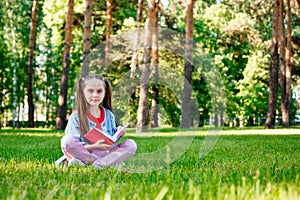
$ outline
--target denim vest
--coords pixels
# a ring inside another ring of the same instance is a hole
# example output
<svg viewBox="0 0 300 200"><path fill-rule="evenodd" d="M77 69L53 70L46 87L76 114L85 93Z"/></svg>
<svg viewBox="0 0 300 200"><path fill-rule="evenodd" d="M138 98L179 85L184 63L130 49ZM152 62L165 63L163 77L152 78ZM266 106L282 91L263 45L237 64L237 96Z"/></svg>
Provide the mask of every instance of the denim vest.
<svg viewBox="0 0 300 200"><path fill-rule="evenodd" d="M78 112L76 111L74 111L71 115L68 121L68 123L65 130L65 134L71 135L76 137L80 142L85 143L85 140L81 137L80 132L79 123ZM117 130L116 124L115 122L115 118L113 114L109 109L105 108L104 109L104 113L105 113L103 122L100 125L101 129L105 132L111 135L115 135L114 134ZM95 128L96 126L96 122L88 118L88 121L89 129Z"/></svg>

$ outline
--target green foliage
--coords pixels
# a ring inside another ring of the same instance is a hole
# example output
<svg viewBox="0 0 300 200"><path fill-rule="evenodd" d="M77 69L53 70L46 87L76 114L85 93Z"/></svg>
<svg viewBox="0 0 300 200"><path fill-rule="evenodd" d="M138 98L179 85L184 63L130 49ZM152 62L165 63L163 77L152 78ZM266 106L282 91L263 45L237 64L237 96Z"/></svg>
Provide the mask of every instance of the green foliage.
<svg viewBox="0 0 300 200"><path fill-rule="evenodd" d="M218 2L211 0L194 1L194 40L213 61L210 65L216 67L222 76L226 91L226 109L223 115L227 117L225 124L242 121L244 125L255 124L266 115L267 98L269 46L271 34L272 1L247 1L229 0ZM26 101L28 49L32 1L8 0L0 2L0 23L1 27L0 36L0 75L1 119L11 120L13 111L17 109L26 119L26 112L25 107ZM57 110L59 87L61 77L65 19L66 17L68 1L39 0L36 38L33 88L35 109L46 116L46 121L54 121ZM82 55L82 41L84 17L85 0L75 1L71 54L67 110L74 109L74 92L76 79L81 75ZM138 1L115 0L113 4L113 25L112 36L121 34L136 27L135 23ZM205 123L211 114L211 93L202 73L198 71L193 73L193 101L198 102L198 108L193 109L197 114L193 113L193 121L199 121L196 116L200 114L200 125ZM184 34L186 21L184 1L169 0L165 8L165 14L161 14L160 27L166 27ZM178 91L164 86L161 90L160 104L162 107L165 123L178 126L180 119L180 96ZM93 1L92 30L91 39L92 49L97 48L105 41L106 27L106 1ZM298 78L300 62L300 47L299 10L297 6L292 8L293 51L294 55L292 59L293 71L293 85L298 84L294 81ZM137 88L132 102L116 102L115 111L121 122L129 117L132 127L136 122L136 114L139 95ZM108 74L103 73L115 86L130 69L131 55L127 55L121 59L112 63ZM160 50L159 66L165 69L172 68L181 76L183 72L183 59ZM147 6L145 2L143 17L145 22ZM293 109L291 113L295 113L295 107L291 105ZM179 45L175 41L173 45Z"/></svg>
<svg viewBox="0 0 300 200"><path fill-rule="evenodd" d="M230 1L226 1L222 3L205 6L206 3L199 1L195 3L195 13L194 38L196 42L200 44L206 54L211 56L213 63L218 69L222 76L226 90L226 125L233 121L244 121L244 125L250 124L253 118L257 120L265 115L267 105L268 69L268 55L267 50L262 40L265 40L268 27L260 25L262 23L256 23L258 16L266 11L255 13L255 10L249 8L252 4L247 2L241 3ZM207 111L209 102L210 101L199 101L199 107L203 109L205 106ZM184 18L176 18L181 26L180 30L184 30L185 25ZM270 22L270 15L264 19L264 22ZM203 86L196 86L196 84L202 85L203 83L194 81L196 87L200 88ZM206 118L207 116L202 112L199 117ZM198 92L198 100L202 94L202 92ZM266 7L261 9L269 9L269 3Z"/></svg>
<svg viewBox="0 0 300 200"><path fill-rule="evenodd" d="M180 87L176 87L173 85L174 81L180 85L182 84L180 77L177 76L182 74L180 73L173 75L168 69L176 71L182 71L183 65L182 60L179 56L174 54L174 52L167 52L163 50L161 52L161 57L159 67L159 81L155 84L151 75L150 80L149 88L155 85L157 86L159 91L159 96L158 101L161 119L160 124L163 125L169 125L178 127L180 123L181 107L180 109L181 93ZM128 56L113 62L109 67L110 73L104 74L112 83L114 95L113 100L114 112L119 123L129 123L132 127L136 124L139 95L140 71L137 69L136 74L136 78L132 80L129 76L130 72L131 57ZM153 98L151 92L149 94L149 107L151 106L151 102ZM141 59L139 62L138 68L142 65ZM131 88L130 84L134 84L135 88Z"/></svg>
<svg viewBox="0 0 300 200"><path fill-rule="evenodd" d="M232 135L221 135L213 149L206 157L200 158L199 152L205 136L196 136L192 144L180 158L167 167L145 173L130 173L112 168L101 170L95 170L92 166L84 167L56 168L53 162L62 154L60 148L60 139L63 133L55 131L37 129L25 130L5 130L0 132L1 137L0 146L0 176L1 186L0 199L105 199L109 198L116 199L154 199L161 194L161 199L264 199L269 200L289 198L290 199L300 199L300 167L298 162L300 150L300 135L250 135L233 135L247 133L247 131L222 131ZM128 136L136 141L138 145L137 153L154 152L169 143L172 138L167 137L168 133L161 133L161 137L138 137ZM283 133L287 130L282 129L278 132Z"/></svg>
<svg viewBox="0 0 300 200"><path fill-rule="evenodd" d="M165 86L161 85L157 88L159 88L159 97L158 101L160 106L160 115L161 119L165 119L165 122L161 122L163 126L164 125L170 125L173 127L179 127L180 123L181 109L179 106L179 100L175 93L171 90Z"/></svg>
<svg viewBox="0 0 300 200"><path fill-rule="evenodd" d="M31 2L27 1L19 1L7 1L2 3L3 8L1 8L3 12L2 16L1 25L3 28L1 32L6 48L1 50L4 54L3 53L4 58L3 59L5 66L2 66L5 74L2 84L4 84L3 93L4 91L5 101L2 102L5 106L4 112L4 118L10 117L10 119L13 115L11 111L20 110L22 109L21 106L24 100L24 96L27 86L27 75L28 47L29 41L30 19L31 14L30 11L31 6Z"/></svg>
<svg viewBox="0 0 300 200"><path fill-rule="evenodd" d="M269 56L264 55L263 51L257 50L254 55L250 55L248 59L248 63L244 71L244 79L241 79L238 83L238 88L240 91L237 96L241 98L241 100L243 107L240 111L240 120L244 120L248 121L250 117L256 121L260 121L259 120L264 117L267 110L268 86L268 80L269 70L265 67L269 65L268 64ZM257 97L253 100L253 96ZM250 125L255 125L253 124L247 124Z"/></svg>
<svg viewBox="0 0 300 200"><path fill-rule="evenodd" d="M196 96L198 104L198 109L200 117L199 121L199 126L203 126L208 122L211 111L211 101L209 101L207 100L211 98L210 96L209 89L205 80L199 73L195 73L194 71L193 76L192 87L194 92L196 93Z"/></svg>

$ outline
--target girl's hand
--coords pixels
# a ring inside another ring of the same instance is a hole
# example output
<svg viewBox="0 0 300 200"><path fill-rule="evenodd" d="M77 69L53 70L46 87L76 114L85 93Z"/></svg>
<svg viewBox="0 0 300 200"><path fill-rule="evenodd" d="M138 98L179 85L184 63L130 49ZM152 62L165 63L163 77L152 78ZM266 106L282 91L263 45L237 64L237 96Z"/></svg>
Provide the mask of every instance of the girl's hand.
<svg viewBox="0 0 300 200"><path fill-rule="evenodd" d="M101 140L99 140L94 144L95 146L98 150L103 150L101 151L106 150L112 147L112 145L107 144L103 141L106 141L103 139Z"/></svg>
<svg viewBox="0 0 300 200"><path fill-rule="evenodd" d="M103 138L102 140L98 140L96 143L88 145L85 145L85 148L88 150L99 150L103 151L108 149L112 147L114 145L110 145L105 143L104 142Z"/></svg>

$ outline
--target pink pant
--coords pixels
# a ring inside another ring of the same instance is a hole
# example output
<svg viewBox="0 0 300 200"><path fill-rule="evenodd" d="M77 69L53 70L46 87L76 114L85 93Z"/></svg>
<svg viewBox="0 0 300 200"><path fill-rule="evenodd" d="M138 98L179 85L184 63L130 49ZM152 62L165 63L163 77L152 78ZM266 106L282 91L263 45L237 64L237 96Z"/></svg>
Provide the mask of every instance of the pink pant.
<svg viewBox="0 0 300 200"><path fill-rule="evenodd" d="M82 143L77 139L73 136L69 135L65 135L61 140L61 144L62 150L64 154L68 160L74 158L81 160L84 164L93 163L94 167L98 169L98 168L109 167L109 166L123 162L134 154L137 148L135 141L131 139L128 139L122 142L115 147L111 148L112 149L102 151L98 150L89 151L85 149Z"/></svg>

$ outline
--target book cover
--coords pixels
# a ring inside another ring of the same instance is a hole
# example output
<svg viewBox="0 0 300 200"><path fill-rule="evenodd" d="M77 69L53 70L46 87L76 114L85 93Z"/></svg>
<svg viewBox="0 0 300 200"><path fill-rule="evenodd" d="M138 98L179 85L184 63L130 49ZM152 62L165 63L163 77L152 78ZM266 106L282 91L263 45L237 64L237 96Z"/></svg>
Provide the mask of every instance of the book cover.
<svg viewBox="0 0 300 200"><path fill-rule="evenodd" d="M94 128L92 129L84 135L84 138L89 141L89 142L93 144L97 142L98 140L102 140L103 139L105 143L111 145L115 144L118 140L120 140L125 133L125 128L126 130L127 125L123 127L119 130L113 135L111 135L97 128Z"/></svg>

